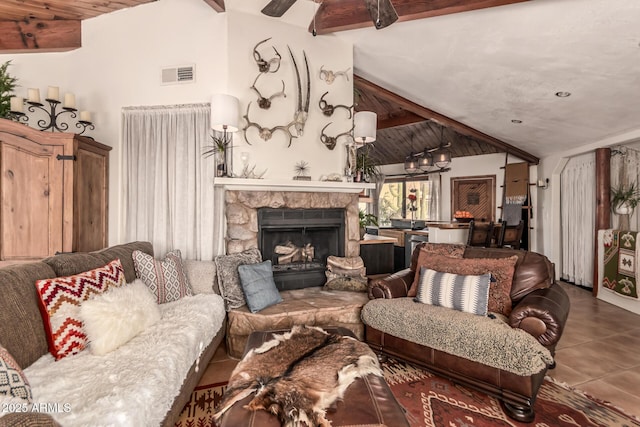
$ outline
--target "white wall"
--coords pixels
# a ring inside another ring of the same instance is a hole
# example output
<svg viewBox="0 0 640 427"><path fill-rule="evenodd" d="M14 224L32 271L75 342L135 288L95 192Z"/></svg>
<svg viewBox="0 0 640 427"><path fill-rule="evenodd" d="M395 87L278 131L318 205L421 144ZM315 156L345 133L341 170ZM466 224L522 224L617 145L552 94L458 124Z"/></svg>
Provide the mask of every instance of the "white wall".
<svg viewBox="0 0 640 427"><path fill-rule="evenodd" d="M334 173L342 174L346 159L345 138L340 138L334 150L329 150L320 141L321 129L330 122L334 122L325 130L326 135L333 136L349 130L353 124L345 110L339 108L330 118L323 115L318 105L320 98L325 91L330 92L325 98L329 103L351 105L353 101L353 46L332 36L313 37L307 29L257 15L228 11L229 40L229 92L240 99L241 115L245 114L251 101L249 120L269 129L291 123L297 104L297 88L294 68L287 46L291 48L301 75L303 103L306 89L306 74L302 50L306 53L310 69L311 95L308 119L302 136L293 140L289 148L286 133L277 130L268 141L260 139L256 128L250 128L247 137L250 145L246 142L241 131L234 136L234 170L241 170L240 153L249 152L249 165L256 165L256 171L268 170L264 178L275 179L291 179L295 174L295 164L301 161L307 161L312 179L317 180L323 175ZM284 80L286 97L273 98L271 108L263 111L256 105L257 95L250 87L259 73L252 54L255 44L270 37L269 41L261 45L258 50L264 59L269 60L275 56L273 46L282 55L280 71L261 76L256 85L264 97L280 91ZM340 77L330 85L318 77L322 65L327 70L341 70L350 69L349 80Z"/></svg>
<svg viewBox="0 0 640 427"><path fill-rule="evenodd" d="M75 92L79 109L91 111L96 129L88 134L103 143L113 147L110 158L109 243L122 243L121 158L121 109L128 106L177 104L209 102L212 93L229 93L240 98L242 111L255 95L249 89L257 73L252 54L253 45L270 36L283 57L283 65L272 87L261 81L258 85L267 92L280 86L280 77L286 82L287 100L277 99L268 114L252 114L251 119L266 127L291 121L295 104L295 89L291 65L286 45L290 44L298 61L302 62L302 48L306 51L311 68L312 92L310 115L304 137L294 141L289 149L278 134L270 141L256 140L251 147L244 142L240 133L235 138L234 164L240 165L240 152L250 152L249 164L257 163L257 171L268 167L267 178L289 178L293 176L295 163L301 160L308 161L314 180L322 175L343 170L345 155L342 139L334 151L330 151L319 142L320 129L331 120L322 116L318 107L319 96L326 90L331 90L329 100L335 104L351 104L353 93L351 75L348 83L338 82L329 87L317 77L320 66L330 69L353 68L352 46L329 36L313 38L304 28L290 25L278 20L235 11L219 14L201 0L162 0L82 21L82 48L70 52L0 55L0 61L13 60L8 72L19 79L18 95L26 97L28 87L38 87L44 96L48 85L60 86L61 94ZM194 83L173 85L160 85L160 69L182 64L196 64L196 79ZM333 125L326 131L330 134L342 132L350 127L350 122L338 111ZM269 58L269 48L263 48L264 56ZM275 113L284 113L285 117L275 117Z"/></svg>

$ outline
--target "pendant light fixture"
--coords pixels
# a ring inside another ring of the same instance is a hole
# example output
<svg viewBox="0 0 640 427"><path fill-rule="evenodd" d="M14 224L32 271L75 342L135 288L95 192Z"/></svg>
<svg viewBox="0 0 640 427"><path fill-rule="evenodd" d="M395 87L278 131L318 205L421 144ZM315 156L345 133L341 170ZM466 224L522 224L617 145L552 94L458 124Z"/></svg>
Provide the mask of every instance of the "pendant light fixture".
<svg viewBox="0 0 640 427"><path fill-rule="evenodd" d="M439 169L445 169L451 162L451 154L448 148L452 145L450 142L445 144L444 131L444 126L441 126L441 132L440 143L438 147L429 149L425 148L423 152L414 153L413 151L405 158L404 165L405 171L409 174L413 174L421 172L429 172L433 165Z"/></svg>
<svg viewBox="0 0 640 427"><path fill-rule="evenodd" d="M420 168L418 164L418 160L413 153L410 153L406 158L404 164L404 168L406 172L410 174L415 173L420 171Z"/></svg>

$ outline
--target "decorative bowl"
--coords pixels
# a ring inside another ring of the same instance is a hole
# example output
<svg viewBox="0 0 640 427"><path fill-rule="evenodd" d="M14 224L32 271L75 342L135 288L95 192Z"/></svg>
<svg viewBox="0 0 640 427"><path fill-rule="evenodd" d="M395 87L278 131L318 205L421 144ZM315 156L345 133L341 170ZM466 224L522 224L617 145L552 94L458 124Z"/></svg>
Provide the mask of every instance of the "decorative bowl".
<svg viewBox="0 0 640 427"><path fill-rule="evenodd" d="M472 217L454 217L454 218L457 222L464 223L468 223L475 219Z"/></svg>

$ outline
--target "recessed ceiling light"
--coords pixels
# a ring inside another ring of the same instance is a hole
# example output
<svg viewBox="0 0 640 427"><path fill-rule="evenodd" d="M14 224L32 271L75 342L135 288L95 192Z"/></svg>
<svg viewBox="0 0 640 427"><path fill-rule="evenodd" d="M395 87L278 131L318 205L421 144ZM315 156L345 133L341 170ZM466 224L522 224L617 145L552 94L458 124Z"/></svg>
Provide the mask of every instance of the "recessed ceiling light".
<svg viewBox="0 0 640 427"><path fill-rule="evenodd" d="M522 120L516 119L512 119L511 122L515 124L521 124L522 122Z"/></svg>
<svg viewBox="0 0 640 427"><path fill-rule="evenodd" d="M555 95L562 98L571 96L571 92L561 91L560 92L556 92Z"/></svg>

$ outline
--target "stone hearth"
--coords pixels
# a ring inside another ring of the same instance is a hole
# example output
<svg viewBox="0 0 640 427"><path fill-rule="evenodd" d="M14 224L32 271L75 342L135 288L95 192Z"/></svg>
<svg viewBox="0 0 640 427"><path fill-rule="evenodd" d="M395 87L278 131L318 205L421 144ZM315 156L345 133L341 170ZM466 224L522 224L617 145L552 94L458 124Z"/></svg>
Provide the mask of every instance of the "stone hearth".
<svg viewBox="0 0 640 427"><path fill-rule="evenodd" d="M258 217L257 210L264 207L273 208L307 209L320 208L344 208L346 221L345 228L345 256L359 256L359 248L358 193L328 192L265 191L226 190L225 195L225 211L227 224L226 247L228 254L238 253L250 248L258 248Z"/></svg>

